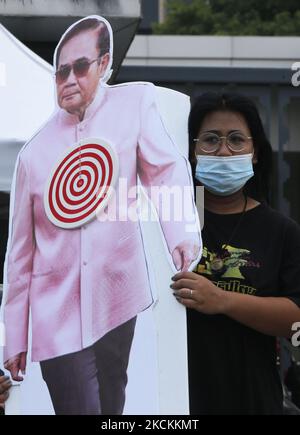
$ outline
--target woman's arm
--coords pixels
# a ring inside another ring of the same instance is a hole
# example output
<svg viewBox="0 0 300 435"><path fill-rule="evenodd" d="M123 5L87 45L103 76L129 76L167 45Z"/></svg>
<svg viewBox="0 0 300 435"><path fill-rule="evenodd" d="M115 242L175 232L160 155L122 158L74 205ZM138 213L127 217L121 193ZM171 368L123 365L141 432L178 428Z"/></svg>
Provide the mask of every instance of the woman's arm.
<svg viewBox="0 0 300 435"><path fill-rule="evenodd" d="M178 301L187 307L195 309L205 314L223 314L251 328L268 335L289 337L293 334L292 327L293 324L300 321L300 308L288 298L280 297L260 297L225 291L219 288L203 276L190 272L178 273L173 278L174 282L171 286Z"/></svg>

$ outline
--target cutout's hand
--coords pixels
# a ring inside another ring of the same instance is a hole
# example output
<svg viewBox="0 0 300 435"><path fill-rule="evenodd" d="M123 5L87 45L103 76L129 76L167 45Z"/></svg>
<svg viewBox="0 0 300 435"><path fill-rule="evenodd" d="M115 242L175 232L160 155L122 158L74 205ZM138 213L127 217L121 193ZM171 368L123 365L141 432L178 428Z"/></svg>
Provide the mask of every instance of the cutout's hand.
<svg viewBox="0 0 300 435"><path fill-rule="evenodd" d="M25 375L26 363L27 352L23 352L6 361L4 365L5 369L9 370L11 374L13 380L18 381L23 381L23 377L18 375L20 370L23 375Z"/></svg>
<svg viewBox="0 0 300 435"><path fill-rule="evenodd" d="M186 271L187 271L192 262L197 258L199 251L199 247L193 242L189 240L188 240L181 242L173 251L172 256L174 264L177 270Z"/></svg>

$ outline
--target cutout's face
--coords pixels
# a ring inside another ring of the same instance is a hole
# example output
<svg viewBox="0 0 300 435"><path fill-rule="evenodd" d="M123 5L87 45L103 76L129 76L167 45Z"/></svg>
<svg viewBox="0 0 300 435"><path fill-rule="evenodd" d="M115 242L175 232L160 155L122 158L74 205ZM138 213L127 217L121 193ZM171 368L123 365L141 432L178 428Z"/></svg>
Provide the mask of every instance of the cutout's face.
<svg viewBox="0 0 300 435"><path fill-rule="evenodd" d="M59 58L57 68L58 73L56 77L57 97L59 106L72 114L83 114L86 109L93 100L99 84L100 79L104 76L109 60L109 53L99 58L99 49L97 45L99 29L83 31L73 37L63 45Z"/></svg>

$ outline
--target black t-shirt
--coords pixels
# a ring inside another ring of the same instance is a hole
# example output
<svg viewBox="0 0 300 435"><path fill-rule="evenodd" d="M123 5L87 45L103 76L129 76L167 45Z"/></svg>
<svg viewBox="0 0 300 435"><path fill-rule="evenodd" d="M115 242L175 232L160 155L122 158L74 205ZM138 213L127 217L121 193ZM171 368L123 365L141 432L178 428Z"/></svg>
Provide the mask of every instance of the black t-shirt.
<svg viewBox="0 0 300 435"><path fill-rule="evenodd" d="M188 341L189 363L190 405L191 414L282 414L282 390L276 363L276 339L253 330L223 315L205 315L193 310L188 310ZM300 307L300 228L296 223L273 210L264 204L260 204L255 208L246 212L241 219L241 214L221 215L205 211L203 234L203 255L196 271L212 281L221 289L262 297L270 296L287 297ZM220 275L211 275L210 264L214 252L224 256L224 267ZM227 244L226 251L230 253L230 257L222 253L222 246Z"/></svg>

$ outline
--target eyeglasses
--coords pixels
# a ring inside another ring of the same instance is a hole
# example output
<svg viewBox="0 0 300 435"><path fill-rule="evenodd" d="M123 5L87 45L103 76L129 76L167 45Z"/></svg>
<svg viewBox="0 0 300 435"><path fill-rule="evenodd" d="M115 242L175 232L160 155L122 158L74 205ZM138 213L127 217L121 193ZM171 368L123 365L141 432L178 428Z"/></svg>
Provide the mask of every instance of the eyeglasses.
<svg viewBox="0 0 300 435"><path fill-rule="evenodd" d="M220 136L214 133L208 133L210 132L201 134L197 139L193 141L198 143L201 150L206 153L213 153L219 150L221 146L223 138L226 140L226 144L231 151L236 152L240 152L246 147L248 140L252 139L252 137L244 135L243 133L235 132L230 133L228 136Z"/></svg>
<svg viewBox="0 0 300 435"><path fill-rule="evenodd" d="M71 64L68 64L64 65L57 70L55 74L56 78L56 83L61 84L67 80L70 74L72 69L76 77L79 78L84 77L88 72L90 67L94 62L99 61L100 57L99 55L99 57L95 59L90 61L86 59L79 59L75 61Z"/></svg>

